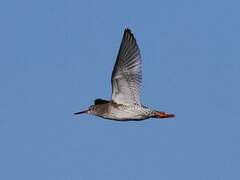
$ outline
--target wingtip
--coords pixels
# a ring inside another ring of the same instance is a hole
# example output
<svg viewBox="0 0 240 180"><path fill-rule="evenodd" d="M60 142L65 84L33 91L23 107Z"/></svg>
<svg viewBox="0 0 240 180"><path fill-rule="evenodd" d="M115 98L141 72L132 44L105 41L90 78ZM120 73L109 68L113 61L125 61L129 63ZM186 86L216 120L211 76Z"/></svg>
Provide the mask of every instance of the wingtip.
<svg viewBox="0 0 240 180"><path fill-rule="evenodd" d="M125 30L127 32L131 32L131 29L128 27L126 27Z"/></svg>
<svg viewBox="0 0 240 180"><path fill-rule="evenodd" d="M124 34L128 34L132 35L132 33L131 29L127 27L126 29L125 27Z"/></svg>
<svg viewBox="0 0 240 180"><path fill-rule="evenodd" d="M132 33L131 29L127 27L128 28L125 28L123 37L126 39L131 40L129 41L133 40L133 42L136 42L136 40L133 33Z"/></svg>

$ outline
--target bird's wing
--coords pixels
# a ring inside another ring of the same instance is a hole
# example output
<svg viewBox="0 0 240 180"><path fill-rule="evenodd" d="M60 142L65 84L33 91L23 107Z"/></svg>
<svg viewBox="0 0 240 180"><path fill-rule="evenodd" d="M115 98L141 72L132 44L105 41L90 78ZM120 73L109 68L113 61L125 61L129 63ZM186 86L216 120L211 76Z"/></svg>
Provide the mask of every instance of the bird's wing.
<svg viewBox="0 0 240 180"><path fill-rule="evenodd" d="M140 51L135 38L129 29L125 29L120 47L118 54L112 74L111 83L112 81L112 100L117 103L120 104L124 104L133 105L131 104L141 105L140 98L140 89L142 78L141 62L141 58Z"/></svg>

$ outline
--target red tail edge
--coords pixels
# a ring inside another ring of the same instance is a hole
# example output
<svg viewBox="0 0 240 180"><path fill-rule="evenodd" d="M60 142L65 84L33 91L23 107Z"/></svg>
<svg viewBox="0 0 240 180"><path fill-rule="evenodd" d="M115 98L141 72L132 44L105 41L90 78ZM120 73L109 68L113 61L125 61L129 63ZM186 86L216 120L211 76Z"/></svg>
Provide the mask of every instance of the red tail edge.
<svg viewBox="0 0 240 180"><path fill-rule="evenodd" d="M170 114L163 112L156 111L155 114L155 118L174 118L175 116L175 114Z"/></svg>

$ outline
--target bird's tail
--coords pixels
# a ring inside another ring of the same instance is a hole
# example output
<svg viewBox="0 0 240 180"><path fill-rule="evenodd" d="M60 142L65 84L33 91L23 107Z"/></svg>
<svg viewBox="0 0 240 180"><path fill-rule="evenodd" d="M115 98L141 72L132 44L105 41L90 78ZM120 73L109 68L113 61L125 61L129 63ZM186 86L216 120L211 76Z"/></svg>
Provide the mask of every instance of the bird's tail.
<svg viewBox="0 0 240 180"><path fill-rule="evenodd" d="M157 118L174 118L175 116L175 114L170 114L163 112L155 111L154 113L156 114L152 117Z"/></svg>

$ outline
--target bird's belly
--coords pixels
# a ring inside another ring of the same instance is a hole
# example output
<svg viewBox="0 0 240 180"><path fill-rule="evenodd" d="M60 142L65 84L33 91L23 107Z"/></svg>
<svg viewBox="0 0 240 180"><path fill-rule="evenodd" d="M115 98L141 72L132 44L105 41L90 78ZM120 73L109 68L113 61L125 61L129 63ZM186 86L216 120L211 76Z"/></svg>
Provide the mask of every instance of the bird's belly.
<svg viewBox="0 0 240 180"><path fill-rule="evenodd" d="M119 108L120 107L116 108L111 108L108 113L103 115L102 117L113 120L123 121L138 120L143 120L149 118L145 112L141 110L137 107L133 108L134 107L129 108L123 107Z"/></svg>

